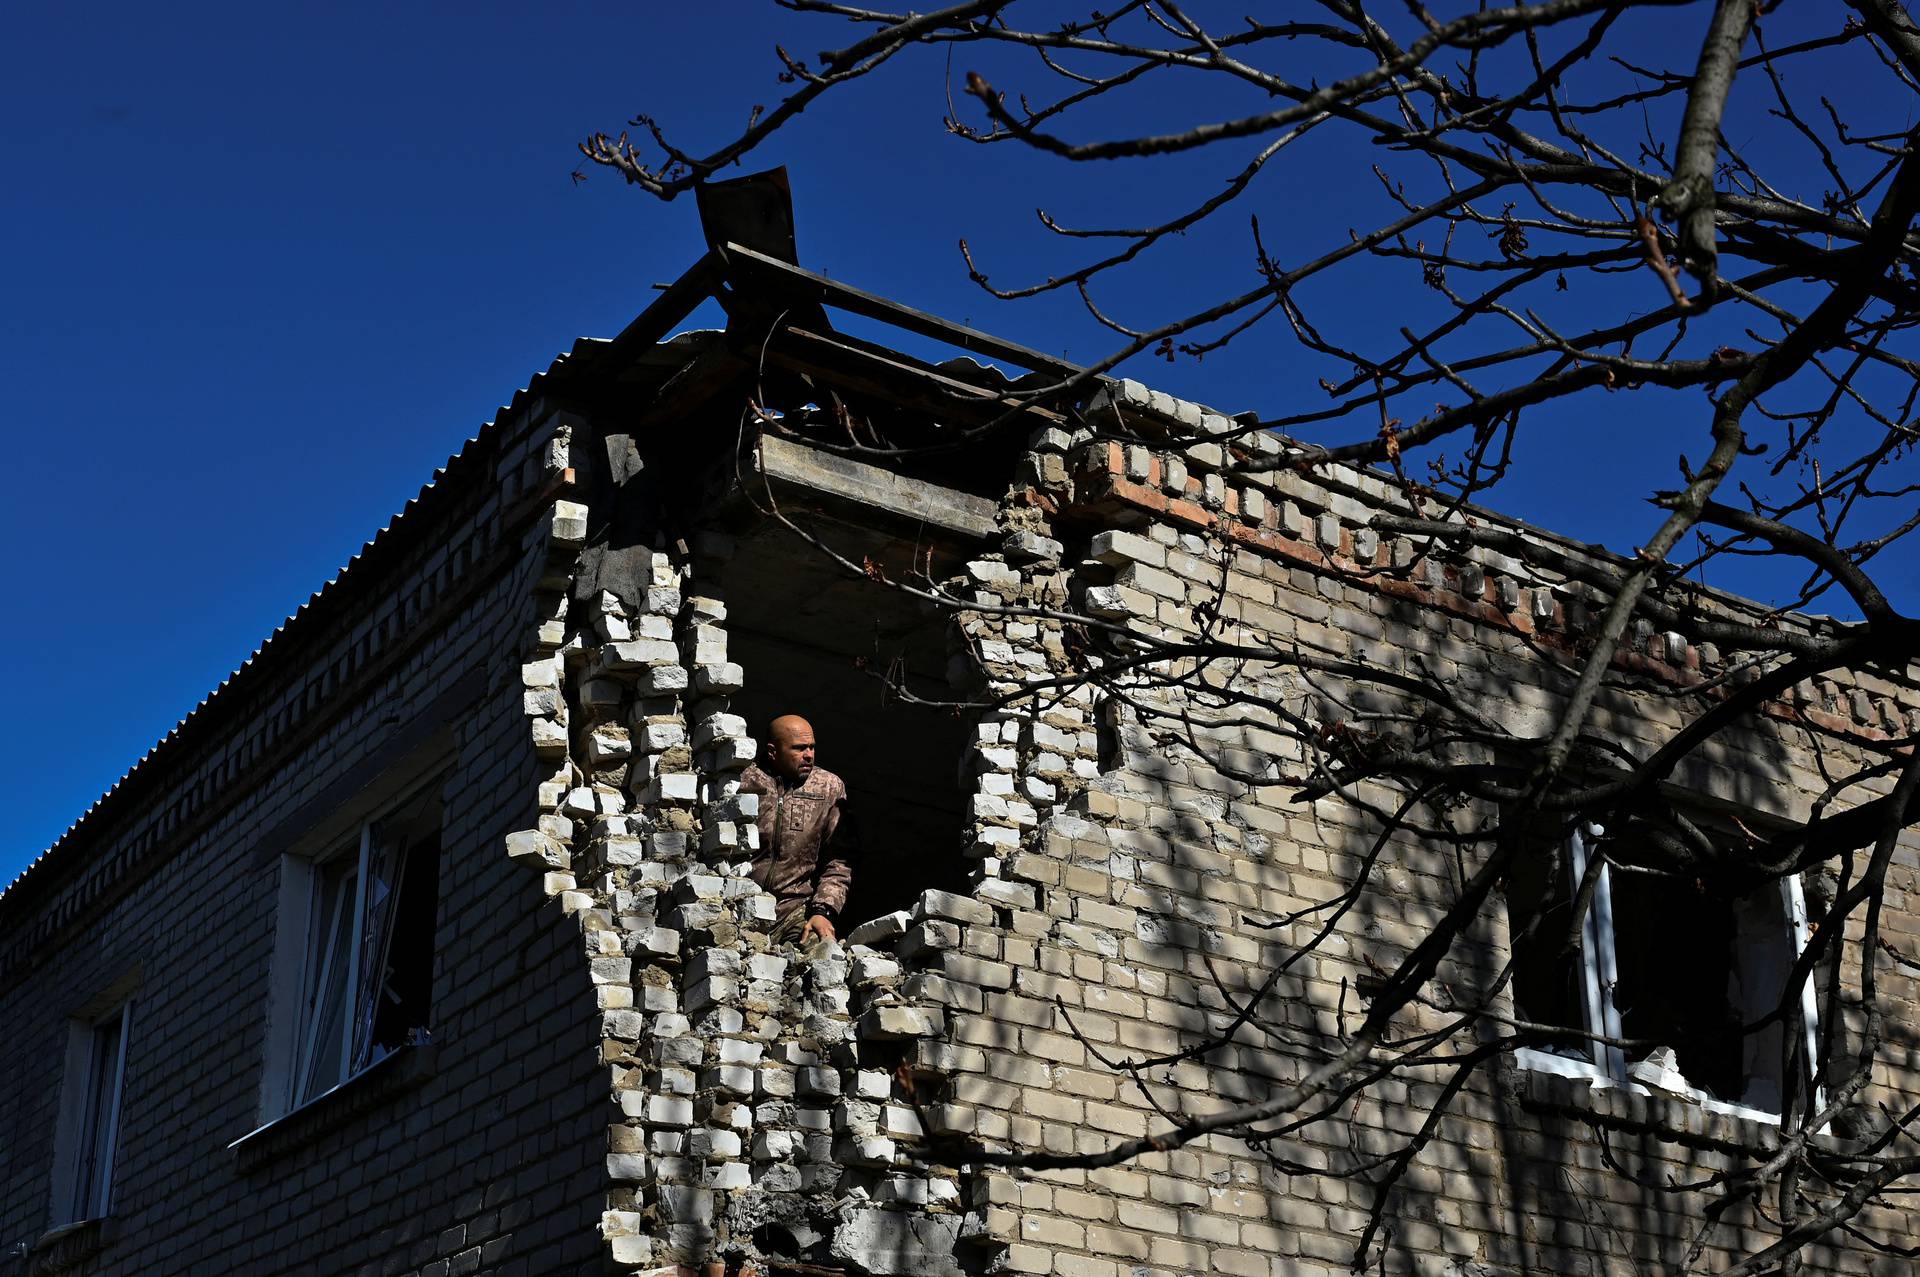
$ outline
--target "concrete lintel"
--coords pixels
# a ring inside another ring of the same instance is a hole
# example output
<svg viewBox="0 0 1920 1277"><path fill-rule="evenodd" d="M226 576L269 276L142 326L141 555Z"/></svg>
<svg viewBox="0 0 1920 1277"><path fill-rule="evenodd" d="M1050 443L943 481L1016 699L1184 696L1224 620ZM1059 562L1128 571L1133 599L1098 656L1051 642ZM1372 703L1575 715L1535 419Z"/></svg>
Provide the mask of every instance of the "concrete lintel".
<svg viewBox="0 0 1920 1277"><path fill-rule="evenodd" d="M995 504L987 499L895 473L885 469L777 437L763 436L759 442L759 466L766 479L859 504L898 518L904 518L974 538L992 538L998 534Z"/></svg>

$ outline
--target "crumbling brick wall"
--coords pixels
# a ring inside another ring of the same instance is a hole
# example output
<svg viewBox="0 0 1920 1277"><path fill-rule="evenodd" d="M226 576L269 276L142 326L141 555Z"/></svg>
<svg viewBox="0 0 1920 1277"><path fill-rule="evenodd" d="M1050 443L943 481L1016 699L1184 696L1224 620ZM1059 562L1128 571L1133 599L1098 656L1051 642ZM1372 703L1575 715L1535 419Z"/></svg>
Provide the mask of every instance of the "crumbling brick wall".
<svg viewBox="0 0 1920 1277"><path fill-rule="evenodd" d="M1358 1182L1289 1171L1392 1147L1440 1094L1439 1075L1412 1073L1344 1105L1341 1147L1308 1132L1258 1148L1218 1134L1105 1169L1024 1173L947 1165L954 1142L1087 1154L1161 1127L1165 1112L1202 1115L1285 1088L1340 1032L1370 969L1405 955L1456 889L1459 867L1414 846L1390 848L1375 887L1308 958L1263 992L1258 985L1312 930L1272 922L1346 884L1371 833L1343 803L1295 801L1299 738L1252 722L1212 727L1196 709L1197 752L1083 686L979 715L968 759L969 815L953 843L972 865L967 893L927 892L908 913L870 921L811 957L768 944L773 903L744 874L754 813L736 778L755 748L731 701L754 672L729 662L718 566L730 547L713 536L675 550L631 550L621 572L598 559L554 580L526 671L531 735L556 770L541 790L542 821L515 843L579 919L600 1006L608 1091L604 1233L611 1263L630 1270L807 1262L870 1272L1329 1274L1346 1269L1373 1204ZM1541 646L1574 645L1591 616L1580 588L1543 586L1510 559L1478 551L1451 557L1368 528L1373 513L1404 509L1386 486L1361 473L1230 475L1223 443L1160 451L1041 431L1002 506L1004 538L967 565L952 640L968 690L992 697L1085 660L1068 628L1031 610L1068 606L1148 634L1191 635L1202 612L1304 651L1440 675L1478 710L1522 730L1545 721L1556 701ZM1617 1271L1672 1265L1698 1221L1700 1202L1636 1186L1709 1173L1768 1135L1752 1121L1516 1068L1509 1061L1468 1086L1394 1191L1383 1242L1389 1272ZM1772 729L1738 735L1689 766L1684 783L1713 800L1796 819L1821 787L1815 749L1859 758L1913 722L1909 692L1865 682L1805 687L1772 710ZM1250 996L1295 1036L1293 1050L1243 1037L1157 1072L1143 1093L1113 1061L1177 1052L1209 1039ZM1641 633L1619 663L1659 687L1696 681L1718 658L1667 634ZM1604 699L1601 728L1649 745L1679 722L1662 695L1621 690ZM1916 984L1891 976L1886 1097L1912 1095ZM1469 986L1502 961L1509 942L1498 910L1450 956L1439 978ZM1228 424L1126 383L1112 393L1111 411L1223 432ZM1326 690L1277 665L1238 672L1307 718L1326 713ZM1814 1254L1824 1271L1891 1271L1895 1262L1837 1240ZM1920 855L1905 846L1896 889L1911 889ZM1232 445L1260 453L1283 445L1258 435ZM1875 1217L1868 1226L1899 1236L1907 1221ZM1715 1245L1752 1244L1736 1223ZM1178 711L1178 693L1141 691Z"/></svg>

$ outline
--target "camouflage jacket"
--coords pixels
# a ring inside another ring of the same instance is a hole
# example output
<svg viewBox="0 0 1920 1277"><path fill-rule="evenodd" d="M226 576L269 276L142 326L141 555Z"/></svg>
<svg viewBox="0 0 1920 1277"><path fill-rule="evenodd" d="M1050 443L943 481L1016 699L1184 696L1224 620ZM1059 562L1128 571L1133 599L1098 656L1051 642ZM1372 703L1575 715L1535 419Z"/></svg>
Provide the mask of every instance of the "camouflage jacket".
<svg viewBox="0 0 1920 1277"><path fill-rule="evenodd" d="M760 794L758 817L759 847L751 863L753 880L776 897L778 916L784 920L803 908L823 910L836 918L845 905L857 854L857 842L847 810L847 788L839 776L818 767L797 787L754 764L742 774L741 792Z"/></svg>

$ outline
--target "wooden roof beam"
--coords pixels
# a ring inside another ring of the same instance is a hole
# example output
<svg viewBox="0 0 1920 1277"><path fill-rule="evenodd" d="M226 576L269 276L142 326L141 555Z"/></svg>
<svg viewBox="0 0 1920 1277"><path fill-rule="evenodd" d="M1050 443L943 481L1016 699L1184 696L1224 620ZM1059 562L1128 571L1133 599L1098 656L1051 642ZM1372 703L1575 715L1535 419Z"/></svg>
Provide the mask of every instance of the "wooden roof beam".
<svg viewBox="0 0 1920 1277"><path fill-rule="evenodd" d="M940 318L756 252L732 242L713 250L722 258L726 280L743 290L750 284L773 289L793 301L809 301L881 321L992 360L1011 363L1023 368L1067 379L1085 371L1073 363Z"/></svg>

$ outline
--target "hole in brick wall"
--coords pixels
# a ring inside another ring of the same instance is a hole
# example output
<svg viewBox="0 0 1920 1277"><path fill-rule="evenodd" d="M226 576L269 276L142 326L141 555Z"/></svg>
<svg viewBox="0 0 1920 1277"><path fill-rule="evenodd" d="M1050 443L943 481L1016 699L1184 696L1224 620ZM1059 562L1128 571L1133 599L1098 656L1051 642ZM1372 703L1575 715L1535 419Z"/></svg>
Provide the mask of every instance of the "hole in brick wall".
<svg viewBox="0 0 1920 1277"><path fill-rule="evenodd" d="M1122 738L1119 727L1119 718L1124 709L1118 701L1110 699L1102 704L1096 718L1096 735L1097 767L1102 774L1110 773L1124 766L1125 758Z"/></svg>
<svg viewBox="0 0 1920 1277"><path fill-rule="evenodd" d="M971 716L901 700L872 671L889 671L917 696L943 701L956 699L945 677L948 658L945 617L897 590L864 578L852 578L774 526L742 539L722 579L728 606L729 654L745 671L745 686L734 703L755 731L774 714L798 713L814 726L820 764L846 781L863 853L841 928L908 906L927 888L965 891L968 869L959 844L967 808L959 768L971 738ZM899 559L911 547L867 529L835 540L836 549L850 558ZM872 544L846 544L864 535Z"/></svg>

